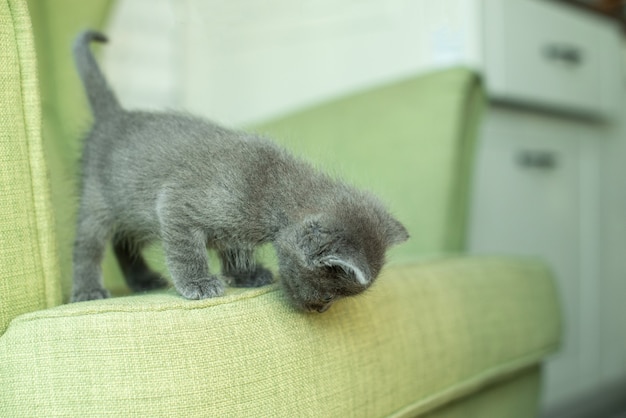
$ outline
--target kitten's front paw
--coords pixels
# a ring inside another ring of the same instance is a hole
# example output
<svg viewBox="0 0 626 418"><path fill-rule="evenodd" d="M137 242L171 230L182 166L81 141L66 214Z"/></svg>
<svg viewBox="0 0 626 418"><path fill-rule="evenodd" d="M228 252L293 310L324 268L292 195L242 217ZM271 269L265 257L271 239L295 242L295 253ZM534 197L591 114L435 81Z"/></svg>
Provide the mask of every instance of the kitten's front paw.
<svg viewBox="0 0 626 418"><path fill-rule="evenodd" d="M110 297L110 293L106 289L100 288L94 289L74 291L71 298L71 302L77 302L88 301L92 300L105 299Z"/></svg>
<svg viewBox="0 0 626 418"><path fill-rule="evenodd" d="M263 267L257 267L254 272L238 273L234 273L232 278L231 285L234 287L261 287L273 283L273 276L272 272L267 269Z"/></svg>
<svg viewBox="0 0 626 418"><path fill-rule="evenodd" d="M175 286L181 295L188 299L203 299L223 296L225 292L225 287L221 280L220 280L215 276L211 276L211 277L189 280L183 283L179 283Z"/></svg>

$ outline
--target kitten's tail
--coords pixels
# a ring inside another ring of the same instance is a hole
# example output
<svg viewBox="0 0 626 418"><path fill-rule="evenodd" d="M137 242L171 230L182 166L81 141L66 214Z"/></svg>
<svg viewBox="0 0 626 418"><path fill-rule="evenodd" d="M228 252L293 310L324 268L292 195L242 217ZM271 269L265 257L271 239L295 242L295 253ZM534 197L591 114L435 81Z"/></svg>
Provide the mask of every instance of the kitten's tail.
<svg viewBox="0 0 626 418"><path fill-rule="evenodd" d="M89 47L90 42L93 41L104 43L108 42L107 37L101 33L91 30L85 30L78 35L73 46L73 52L76 66L80 77L82 81L88 97L90 106L93 114L96 119L101 119L118 112L122 109L114 93L110 87L99 67Z"/></svg>

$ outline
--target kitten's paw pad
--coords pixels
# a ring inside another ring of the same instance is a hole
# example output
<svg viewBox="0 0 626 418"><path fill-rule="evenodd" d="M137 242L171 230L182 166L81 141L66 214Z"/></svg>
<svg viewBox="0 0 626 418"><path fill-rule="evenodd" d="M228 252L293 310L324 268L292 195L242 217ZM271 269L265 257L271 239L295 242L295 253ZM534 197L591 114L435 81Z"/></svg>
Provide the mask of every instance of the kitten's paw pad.
<svg viewBox="0 0 626 418"><path fill-rule="evenodd" d="M135 292L141 292L161 289L169 287L169 282L162 276L155 272L149 271L139 277L135 277L128 283L130 288Z"/></svg>
<svg viewBox="0 0 626 418"><path fill-rule="evenodd" d="M273 283L273 275L271 271L263 267L259 267L253 272L241 273L233 275L231 283L233 287L261 287Z"/></svg>
<svg viewBox="0 0 626 418"><path fill-rule="evenodd" d="M105 289L99 288L101 289L95 289L76 291L73 294L71 298L71 302L77 302L88 301L92 300L105 299L110 297L110 293Z"/></svg>
<svg viewBox="0 0 626 418"><path fill-rule="evenodd" d="M184 283L176 285L177 289L181 295L188 299L203 299L223 296L225 292L225 287L222 281L216 277L212 277L190 280Z"/></svg>

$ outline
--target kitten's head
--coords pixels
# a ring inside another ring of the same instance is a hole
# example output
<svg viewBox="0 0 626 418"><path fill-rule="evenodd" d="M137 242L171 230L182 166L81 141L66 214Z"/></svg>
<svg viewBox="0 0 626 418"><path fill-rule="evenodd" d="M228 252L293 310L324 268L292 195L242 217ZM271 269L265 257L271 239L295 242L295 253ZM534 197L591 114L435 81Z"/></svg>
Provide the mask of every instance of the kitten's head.
<svg viewBox="0 0 626 418"><path fill-rule="evenodd" d="M371 286L383 266L387 248L409 238L405 228L378 205L373 207L360 207L356 210L351 210L349 206L338 211L307 216L303 221L288 228L277 242L277 253L279 258L281 282L287 295L294 306L300 310L312 312L324 312L338 299L359 294Z"/></svg>

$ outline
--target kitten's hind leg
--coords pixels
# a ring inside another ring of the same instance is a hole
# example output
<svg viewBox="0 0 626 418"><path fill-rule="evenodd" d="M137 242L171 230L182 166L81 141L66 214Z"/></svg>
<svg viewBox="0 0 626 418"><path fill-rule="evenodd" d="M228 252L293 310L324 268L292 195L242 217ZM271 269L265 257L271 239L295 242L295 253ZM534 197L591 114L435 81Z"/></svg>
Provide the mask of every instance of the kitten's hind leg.
<svg viewBox="0 0 626 418"><path fill-rule="evenodd" d="M81 207L78 219L76 235L73 251L73 285L71 301L75 302L109 298L109 293L103 286L101 266L105 245L110 229L110 224L104 216L97 216L93 211L89 211Z"/></svg>
<svg viewBox="0 0 626 418"><path fill-rule="evenodd" d="M150 269L138 248L134 248L128 241L119 236L115 236L113 240L113 246L114 252L127 284L135 292L139 292L165 288L170 284L158 273Z"/></svg>
<svg viewBox="0 0 626 418"><path fill-rule="evenodd" d="M230 279L230 284L234 287L260 287L272 283L273 279L272 274L269 270L257 264L254 257L254 248L233 247L217 251L221 262L223 275Z"/></svg>

